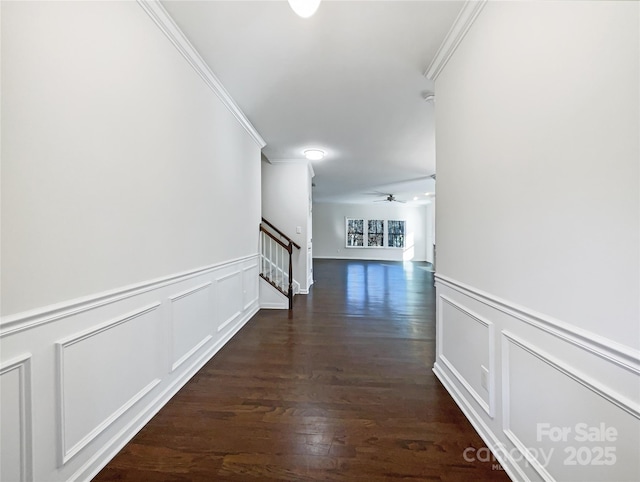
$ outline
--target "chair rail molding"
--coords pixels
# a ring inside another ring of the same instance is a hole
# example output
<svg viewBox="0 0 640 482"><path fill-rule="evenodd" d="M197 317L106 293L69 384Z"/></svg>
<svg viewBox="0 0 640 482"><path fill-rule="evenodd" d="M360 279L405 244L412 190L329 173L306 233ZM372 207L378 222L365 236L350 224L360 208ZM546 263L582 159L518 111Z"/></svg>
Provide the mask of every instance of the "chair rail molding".
<svg viewBox="0 0 640 482"><path fill-rule="evenodd" d="M575 446L558 447L555 440L540 433L540 425L564 427L575 432L566 442L579 441L578 425L594 429L605 425L616 429L615 444L611 445L618 458L616 464L602 464L597 480L620 480L629 475L637 479L637 458L630 448L637 446L640 423L640 403L636 397L640 382L638 374L638 356L636 350L559 320L546 316L441 275L436 274L436 359L433 370L510 477L515 480L567 480L567 451ZM574 480L585 480L589 470L598 467L577 463ZM488 380L482 378L489 366Z"/></svg>
<svg viewBox="0 0 640 482"><path fill-rule="evenodd" d="M48 480L53 481L90 480L198 370L214 356L259 310L258 253L242 257L11 316L9 324L3 324L0 369L2 388L2 477L17 481ZM222 317L227 324L218 331Z"/></svg>
<svg viewBox="0 0 640 482"><path fill-rule="evenodd" d="M203 275L227 266L258 258L258 253L214 264L127 286L47 306L40 308L2 317L0 321L0 338L74 315L78 315L85 312L130 298L150 291L181 282L188 279Z"/></svg>
<svg viewBox="0 0 640 482"><path fill-rule="evenodd" d="M599 335L526 308L442 275L435 274L436 283L449 287L481 303L526 323L586 351L615 364L636 375L640 375L640 351L620 344Z"/></svg>

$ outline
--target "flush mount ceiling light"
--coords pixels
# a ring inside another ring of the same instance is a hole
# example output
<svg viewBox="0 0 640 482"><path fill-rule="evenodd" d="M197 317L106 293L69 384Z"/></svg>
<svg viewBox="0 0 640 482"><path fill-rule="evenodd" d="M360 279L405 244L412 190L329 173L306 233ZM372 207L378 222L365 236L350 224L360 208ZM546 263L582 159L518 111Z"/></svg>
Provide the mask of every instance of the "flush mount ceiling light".
<svg viewBox="0 0 640 482"><path fill-rule="evenodd" d="M304 151L304 154L307 160L316 161L321 160L325 157L325 152L321 150L317 149L308 149Z"/></svg>
<svg viewBox="0 0 640 482"><path fill-rule="evenodd" d="M312 16L318 8L321 0L288 0L289 5L297 15L303 18L307 18Z"/></svg>

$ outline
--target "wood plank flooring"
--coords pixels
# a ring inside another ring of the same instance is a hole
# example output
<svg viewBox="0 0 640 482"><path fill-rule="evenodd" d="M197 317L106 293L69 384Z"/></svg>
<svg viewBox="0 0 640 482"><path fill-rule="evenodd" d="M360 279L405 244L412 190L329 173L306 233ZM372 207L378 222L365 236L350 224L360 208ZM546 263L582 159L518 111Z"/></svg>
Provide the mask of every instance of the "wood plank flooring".
<svg viewBox="0 0 640 482"><path fill-rule="evenodd" d="M435 350L435 320L433 278L426 263L314 260L315 283L309 296L296 296L293 318L289 319L286 311L262 310L206 365L93 480L98 481L272 481L382 481L399 480L432 481L510 480L493 462L466 462L462 454L467 447L483 448L482 441L431 371Z"/></svg>

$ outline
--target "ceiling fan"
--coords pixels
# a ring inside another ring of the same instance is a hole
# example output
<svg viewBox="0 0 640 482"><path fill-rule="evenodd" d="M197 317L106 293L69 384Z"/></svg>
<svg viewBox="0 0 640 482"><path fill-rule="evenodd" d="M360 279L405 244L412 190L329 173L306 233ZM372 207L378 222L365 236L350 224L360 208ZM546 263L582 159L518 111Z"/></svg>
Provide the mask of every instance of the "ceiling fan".
<svg viewBox="0 0 640 482"><path fill-rule="evenodd" d="M392 194L386 194L386 197L387 198L374 201L375 202L393 202L406 203L406 201L399 200Z"/></svg>

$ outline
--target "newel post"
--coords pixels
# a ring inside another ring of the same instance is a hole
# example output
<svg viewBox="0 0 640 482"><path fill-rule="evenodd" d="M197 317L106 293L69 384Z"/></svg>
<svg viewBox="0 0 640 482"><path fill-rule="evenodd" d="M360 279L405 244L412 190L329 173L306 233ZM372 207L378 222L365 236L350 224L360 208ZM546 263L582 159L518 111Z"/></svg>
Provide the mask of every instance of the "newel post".
<svg viewBox="0 0 640 482"><path fill-rule="evenodd" d="M290 312L293 308L293 282L292 284L293 278L292 260L292 256L293 248L292 243L290 240L287 250L289 254L289 265L288 269L289 273L289 284L288 288L289 308Z"/></svg>

